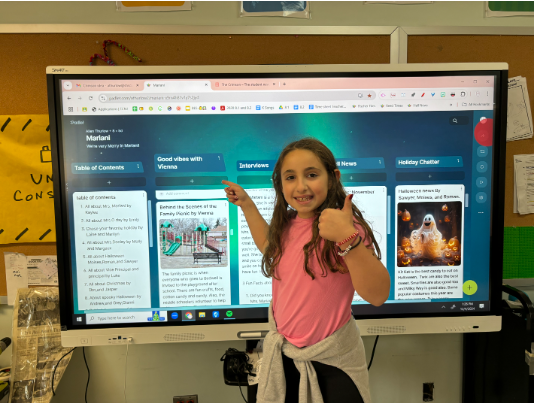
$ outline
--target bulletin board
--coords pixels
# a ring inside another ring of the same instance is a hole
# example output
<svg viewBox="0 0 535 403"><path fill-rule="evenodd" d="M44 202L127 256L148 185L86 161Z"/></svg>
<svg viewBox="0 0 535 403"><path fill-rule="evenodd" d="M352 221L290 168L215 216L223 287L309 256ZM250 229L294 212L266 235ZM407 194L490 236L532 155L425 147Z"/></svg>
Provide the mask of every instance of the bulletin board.
<svg viewBox="0 0 535 403"><path fill-rule="evenodd" d="M532 117L534 105L533 91L534 77L534 36L456 35L410 35L408 39L408 63L462 63L485 62L505 62L509 64L509 77L522 76L526 77L531 107ZM534 154L534 141L533 138L506 143L506 162L504 227L534 227L534 214L522 215L513 213L514 169L513 156L517 154Z"/></svg>
<svg viewBox="0 0 535 403"><path fill-rule="evenodd" d="M390 62L390 35L155 35L111 34L0 34L0 47L4 56L0 65L0 115L17 115L48 114L45 70L48 65L89 65L89 58L96 53L102 54L102 41L110 39L121 43L143 60L139 64L117 47L109 46L109 56L118 65L124 66L129 65L247 65L270 64L386 64ZM3 251L23 253L27 255L56 255L56 243L0 244L0 295L7 296ZM96 65L107 65L101 60L97 60Z"/></svg>
<svg viewBox="0 0 535 403"><path fill-rule="evenodd" d="M45 70L48 65L89 65L89 57L96 53L102 54L102 41L110 39L123 44L143 60L139 64L117 47L109 46L109 56L118 65L178 65L246 65L269 64L386 64L390 62L390 35L347 35L341 36L319 35L143 35L121 34L0 34L0 48L5 56L0 64L0 95L11 102L0 102L0 115L11 114L48 114L47 103ZM97 60L96 65L107 65L101 60Z"/></svg>

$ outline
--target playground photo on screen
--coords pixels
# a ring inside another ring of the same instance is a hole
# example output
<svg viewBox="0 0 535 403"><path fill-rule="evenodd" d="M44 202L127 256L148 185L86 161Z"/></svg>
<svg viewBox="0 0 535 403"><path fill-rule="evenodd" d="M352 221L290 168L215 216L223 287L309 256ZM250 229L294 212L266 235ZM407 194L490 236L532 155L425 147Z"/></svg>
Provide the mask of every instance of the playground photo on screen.
<svg viewBox="0 0 535 403"><path fill-rule="evenodd" d="M418 266L457 266L461 264L462 220L463 207L461 202L424 202L420 203L399 203L397 221L397 267Z"/></svg>
<svg viewBox="0 0 535 403"><path fill-rule="evenodd" d="M160 269L182 269L212 267L226 267L228 263L228 255L227 251L228 243L227 230L228 226L227 217L213 218L201 218L183 218L159 220L159 235Z"/></svg>

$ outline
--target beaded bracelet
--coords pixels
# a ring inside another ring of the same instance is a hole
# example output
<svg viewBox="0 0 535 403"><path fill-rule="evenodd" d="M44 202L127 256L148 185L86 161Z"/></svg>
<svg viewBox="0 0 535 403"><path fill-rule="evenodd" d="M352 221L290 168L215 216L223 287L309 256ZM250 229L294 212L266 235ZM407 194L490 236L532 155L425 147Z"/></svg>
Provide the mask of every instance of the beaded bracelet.
<svg viewBox="0 0 535 403"><path fill-rule="evenodd" d="M336 243L336 246L340 247L342 245L353 239L359 235L359 231L357 229L357 231L347 238L341 241Z"/></svg>
<svg viewBox="0 0 535 403"><path fill-rule="evenodd" d="M344 257L349 253L349 251L359 246L362 241L362 239L359 235L358 240L358 241L355 245L351 245L346 248L343 252L337 252L339 256Z"/></svg>

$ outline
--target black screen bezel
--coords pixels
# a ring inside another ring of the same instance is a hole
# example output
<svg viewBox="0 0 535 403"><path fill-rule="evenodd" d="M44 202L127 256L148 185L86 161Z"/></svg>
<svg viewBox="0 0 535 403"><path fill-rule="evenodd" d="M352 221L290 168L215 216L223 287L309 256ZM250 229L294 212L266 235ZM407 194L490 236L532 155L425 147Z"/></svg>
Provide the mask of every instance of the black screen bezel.
<svg viewBox="0 0 535 403"><path fill-rule="evenodd" d="M60 313L62 330L72 330L166 326L219 325L230 323L267 323L267 310L264 318L252 319L236 319L231 322L206 320L186 322L178 321L88 325L73 324L74 305L73 300L73 290L67 205L65 198L65 168L63 164L63 135L60 122L62 117L60 80L114 79L203 79L300 78L345 77L349 78L384 77L425 77L448 76L495 76L495 88L494 129L491 184L492 194L490 206L490 250L493 254L490 258L489 290L490 310L483 312L464 312L400 314L354 315L355 319L370 319L485 316L501 316L501 285L503 274L503 251L505 172L505 159L507 100L507 88L508 70L458 70L452 71L442 70L440 71L382 72L373 72L273 73L184 74L180 73L160 74L47 74L47 81L53 173L54 183L54 202L57 242L58 278L60 297Z"/></svg>

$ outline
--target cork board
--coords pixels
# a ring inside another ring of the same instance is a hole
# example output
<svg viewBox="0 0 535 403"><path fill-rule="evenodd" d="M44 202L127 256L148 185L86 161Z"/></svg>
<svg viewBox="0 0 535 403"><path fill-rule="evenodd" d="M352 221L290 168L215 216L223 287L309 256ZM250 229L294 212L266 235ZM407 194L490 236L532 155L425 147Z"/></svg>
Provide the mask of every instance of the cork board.
<svg viewBox="0 0 535 403"><path fill-rule="evenodd" d="M111 39L123 44L142 59L142 63L136 62L117 47L109 46L109 56L118 65L244 65L267 64L381 64L390 63L390 36L336 36L284 35L170 35L94 34L0 34L0 47L4 56L0 65L0 98L11 100L0 104L0 115L13 114L48 114L47 103L45 68L50 65L89 65L89 58L96 53L102 54L102 41ZM97 60L96 65L107 65L103 61Z"/></svg>
<svg viewBox="0 0 535 403"><path fill-rule="evenodd" d="M390 36L358 36L260 35L178 35L38 34L0 34L0 47L4 56L0 65L0 99L10 102L0 102L0 115L48 114L45 68L50 65L88 65L90 56L96 53L102 54L102 42L108 38L123 44L142 59L143 63L136 62L115 46L109 47L109 56L118 65L232 65L277 64L374 64L390 63ZM27 255L56 255L56 243L0 245L0 252L6 251L23 253ZM0 253L0 295L7 295L4 258ZM96 65L106 65L103 61L97 59Z"/></svg>
<svg viewBox="0 0 535 403"><path fill-rule="evenodd" d="M408 63L436 63L459 62L507 62L509 66L509 77L519 76L525 76L528 84L532 116L534 105L533 91L534 75L534 36L469 36L465 35L435 36L408 36ZM505 202L504 227L525 226L534 226L534 215L532 214L522 216L513 212L513 191L514 169L513 156L517 154L532 154L534 150L534 143L533 139L508 142L506 150Z"/></svg>

